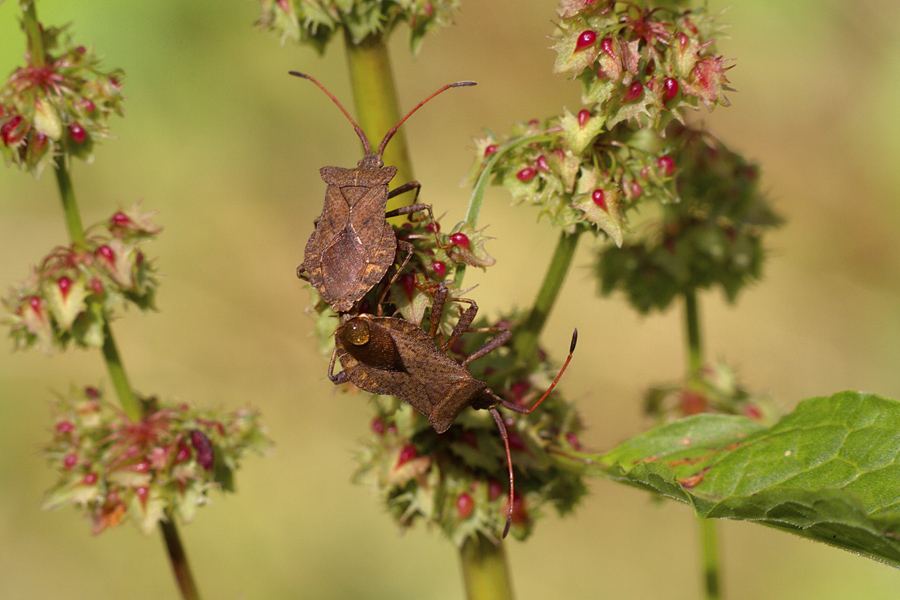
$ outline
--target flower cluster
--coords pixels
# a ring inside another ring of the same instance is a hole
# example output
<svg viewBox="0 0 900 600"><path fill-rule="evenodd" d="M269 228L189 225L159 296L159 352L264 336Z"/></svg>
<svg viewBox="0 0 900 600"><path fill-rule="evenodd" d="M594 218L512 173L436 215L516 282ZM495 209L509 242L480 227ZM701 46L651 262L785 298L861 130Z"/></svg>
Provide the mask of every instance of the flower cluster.
<svg viewBox="0 0 900 600"><path fill-rule="evenodd" d="M555 36L556 72L578 78L584 86L583 101L588 105L575 113L565 109L561 115L517 124L508 137L501 139L491 133L475 141L477 161L474 173L506 188L515 200L537 204L553 225L572 233L578 225L603 232L619 246L628 230L627 216L645 202L670 203L679 201L673 177L680 166L671 154L674 144L663 135L664 126L673 119L683 122L685 109L726 104L726 60L714 54L715 22L706 12L640 8L631 3L593 0L563 0L559 12L560 22Z"/></svg>
<svg viewBox="0 0 900 600"><path fill-rule="evenodd" d="M702 413L712 413L742 415L767 424L774 423L777 419L776 411L769 397L752 394L741 385L734 370L721 362L702 367L698 375L697 380L691 384L678 384L658 385L651 388L645 393L645 412L654 419L661 422Z"/></svg>
<svg viewBox="0 0 900 600"><path fill-rule="evenodd" d="M673 177L675 166L671 158L659 149L659 141L643 132L620 128L599 137L595 127L603 123L585 109L575 115L568 113L542 122L535 120L514 125L510 139L501 141L492 133L475 140L478 161L473 172L480 176L489 176L511 194L515 203L525 202L539 207L541 215L547 215L553 225L572 233L579 224L603 232L618 245L622 244L627 227L626 215L644 201L671 202L676 198Z"/></svg>
<svg viewBox="0 0 900 600"><path fill-rule="evenodd" d="M663 206L659 219L648 219L642 226L642 233L630 236L620 249L604 249L599 252L596 267L601 293L607 295L619 289L624 292L632 306L642 313L665 309L675 297L688 291L720 285L729 301L734 301L742 287L760 278L764 255L762 238L764 233L782 222L759 187L757 168L707 133L672 123L666 138L678 145L671 155L678 168L675 178L679 202Z"/></svg>
<svg viewBox="0 0 900 600"><path fill-rule="evenodd" d="M283 43L288 40L298 43L309 44L322 53L335 33L345 30L353 43L357 45L369 36L380 35L386 37L400 22L409 25L409 40L411 51L415 54L420 47L424 36L430 32L451 24L454 16L458 10L459 0L370 0L358 1L336 0L261 0L261 16L258 22L262 29L275 33Z"/></svg>
<svg viewBox="0 0 900 600"><path fill-rule="evenodd" d="M117 306L131 303L143 310L153 309L157 281L152 261L146 259L141 248L142 242L153 239L161 230L150 221L151 213L141 213L137 205L127 211L118 211L105 223L90 229L85 242L57 248L36 267L29 278L15 286L3 301L9 313L5 321L10 327L10 334L17 349L25 349L36 345L48 353L55 349L63 350L73 341L77 346L99 348L104 344L103 328Z"/></svg>
<svg viewBox="0 0 900 600"><path fill-rule="evenodd" d="M508 513L508 470L505 449L496 425L487 410L464 410L449 431L439 435L430 426L428 420L409 406L390 396L373 396L377 414L360 458L359 481L372 484L384 498L390 513L401 527L409 527L419 520L435 524L460 547L467 538L480 534L492 540L499 537ZM578 438L583 426L572 404L564 401L555 390L538 410L526 416L504 417L516 479L511 534L520 539L528 537L546 505L551 505L561 514L569 513L586 491L581 476L564 467L557 453L581 449ZM526 407L533 404L553 380L558 370L542 352L538 367L525 371L508 346L504 346L468 365L472 374L510 402ZM460 361L486 343L490 333L465 335L451 351ZM516 330L514 321L502 320L501 324Z"/></svg>
<svg viewBox="0 0 900 600"><path fill-rule="evenodd" d="M92 531L96 534L131 517L147 535L160 521L171 520L176 514L184 522L191 521L198 507L208 502L209 489L233 490L233 474L245 452L264 453L271 445L260 425L255 411L245 409L223 414L199 410L182 403L161 403L145 399L146 417L135 423L104 401L99 389L87 387L59 399L56 410L53 440L43 449L47 459L59 471L59 480L48 492L42 506L47 510L71 504L83 510L92 523Z"/></svg>
<svg viewBox="0 0 900 600"><path fill-rule="evenodd" d="M658 7L650 9L627 2L584 0L563 0L559 13L560 21L555 37L557 57L554 67L556 73L577 77L583 83L583 102L595 105L595 111L610 129L623 120L660 128L672 117L683 121L684 108L697 108L701 103L711 110L716 104L729 105L723 91L728 90L726 74L728 60L715 54L715 37L718 33L715 18L702 9L677 11Z"/></svg>
<svg viewBox="0 0 900 600"><path fill-rule="evenodd" d="M106 135L108 118L113 114L122 114L122 72L118 70L108 72L100 70L99 61L91 49L75 44L66 33L64 27L43 29L43 41L46 54L44 61L35 61L35 57L30 57L27 65L16 69L0 90L0 151L8 163L13 163L37 176L58 156L76 156L84 160L91 158L95 141Z"/></svg>

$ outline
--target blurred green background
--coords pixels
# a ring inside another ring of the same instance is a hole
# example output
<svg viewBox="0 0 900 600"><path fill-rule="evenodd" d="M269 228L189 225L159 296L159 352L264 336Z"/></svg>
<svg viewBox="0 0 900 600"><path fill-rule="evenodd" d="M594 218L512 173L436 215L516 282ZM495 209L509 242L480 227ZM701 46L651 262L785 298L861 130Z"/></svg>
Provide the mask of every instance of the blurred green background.
<svg viewBox="0 0 900 600"><path fill-rule="evenodd" d="M142 199L166 231L149 250L165 277L156 314L129 313L114 326L131 379L140 392L230 409L250 404L260 409L278 448L269 459L249 458L237 478L238 495L214 499L182 533L204 597L241 599L312 598L450 599L463 597L455 549L436 534L419 528L400 537L370 489L352 484L353 454L371 415L360 397L335 394L303 311L309 296L293 273L325 192L317 170L324 165L354 166L360 147L347 122L315 87L286 76L290 68L312 73L349 104L345 57L338 43L321 58L308 48L284 47L253 28L259 6L250 0L124 2L43 0L38 14L48 25L74 21L77 42L96 47L108 66L126 70L126 118L112 122L115 138L99 145L94 165L75 164L73 175L86 224ZM761 163L765 185L789 223L768 240L772 253L763 283L745 292L735 309L713 293L700 297L708 356L734 363L751 389L769 392L786 412L804 398L852 388L900 398L900 167L900 5L893 0L796 2L733 0L724 20L732 24L718 50L733 58L731 108L697 114L732 147ZM144 538L131 524L93 538L75 511L41 512L41 495L54 479L37 450L49 437L49 402L54 390L106 381L99 353L76 352L50 357L34 352L2 355L0 373L0 598L175 598L176 594L159 537ZM402 106L409 107L443 83L472 78L480 85L443 96L404 125L425 200L451 225L464 215L468 189L458 186L471 165L471 139L485 127L505 133L510 123L579 107L579 85L551 75L553 1L467 0L455 26L427 39L418 58L408 56L404 30L391 43ZM687 506L654 502L644 493L599 481L573 519L546 518L528 543L507 543L518 598L692 599L700 596L698 528ZM639 396L649 383L681 377L685 363L679 312L639 319L619 298L599 301L588 273L591 241L586 238L544 338L544 347L561 356L573 325L581 330L579 350L563 384L568 396L578 400L589 428L583 442L604 449L644 428ZM720 528L727 598L896 599L900 573L869 560L754 525L724 522ZM499 263L485 274L470 275L485 312L531 303L557 235L527 207L511 209L505 192L492 188L481 218L496 238L488 247ZM13 169L0 172L0 284L5 290L55 245L67 242L53 175L36 182ZM23 58L16 1L0 4L0 73L4 78Z"/></svg>

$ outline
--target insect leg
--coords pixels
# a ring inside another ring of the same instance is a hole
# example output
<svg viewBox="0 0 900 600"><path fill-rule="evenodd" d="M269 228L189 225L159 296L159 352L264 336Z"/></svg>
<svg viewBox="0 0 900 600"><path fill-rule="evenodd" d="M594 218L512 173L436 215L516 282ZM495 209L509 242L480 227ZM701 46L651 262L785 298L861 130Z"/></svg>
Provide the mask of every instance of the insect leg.
<svg viewBox="0 0 900 600"><path fill-rule="evenodd" d="M349 378L346 371L342 371L336 375L333 373L336 361L337 353L336 347L333 351L330 361L328 372L328 376L331 381L336 385L348 382Z"/></svg>

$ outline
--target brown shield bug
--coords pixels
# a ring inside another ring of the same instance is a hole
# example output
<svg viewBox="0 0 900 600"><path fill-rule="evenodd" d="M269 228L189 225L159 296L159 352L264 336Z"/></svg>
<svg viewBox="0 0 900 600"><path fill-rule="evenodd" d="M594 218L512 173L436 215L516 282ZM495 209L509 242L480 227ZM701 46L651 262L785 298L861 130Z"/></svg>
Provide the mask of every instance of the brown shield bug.
<svg viewBox="0 0 900 600"><path fill-rule="evenodd" d="M293 71L289 74L310 80L327 94L352 124L364 147L365 155L356 168L324 167L319 172L328 185L323 210L316 222L316 227L305 248L304 261L297 269L298 277L308 280L335 311L341 313L351 311L358 301L383 279L388 270L396 261L398 242L392 227L385 219L426 210L433 219L430 205L412 204L386 213L387 199L415 188L417 199L420 183L411 182L389 191L389 183L396 174L397 167L383 165L382 157L385 147L400 126L417 110L434 97L450 88L476 84L468 81L445 85L416 106L387 133L375 152L360 127L332 94L321 84L309 75ZM407 242L399 242L407 256L397 273L407 264L413 250Z"/></svg>
<svg viewBox="0 0 900 600"><path fill-rule="evenodd" d="M336 385L350 381L359 388L374 394L392 395L406 402L429 419L431 426L439 434L447 431L461 412L468 407L489 410L498 427L506 450L509 474L509 511L503 535L507 535L513 514L514 480L507 431L497 407L503 407L522 414L529 414L539 406L554 388L571 360L577 341L577 328L573 333L568 357L553 382L541 398L529 408L510 402L496 394L485 382L475 379L465 366L501 346L511 337L511 331L501 328L489 329L499 333L460 363L448 355L448 350L459 337L468 330L478 310L475 301L459 298L454 300L469 304L447 339L440 345L435 341L448 291L442 283L437 289L430 319L430 331L426 332L414 323L395 317L376 316L368 314L344 315L335 335L335 349L329 367L329 377ZM340 359L343 371L334 375L335 357Z"/></svg>

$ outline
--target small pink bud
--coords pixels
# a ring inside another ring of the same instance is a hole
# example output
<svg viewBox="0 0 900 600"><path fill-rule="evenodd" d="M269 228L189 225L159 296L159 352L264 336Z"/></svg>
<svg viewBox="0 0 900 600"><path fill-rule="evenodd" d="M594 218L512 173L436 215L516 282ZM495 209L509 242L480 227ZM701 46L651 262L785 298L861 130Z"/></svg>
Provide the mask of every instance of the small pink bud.
<svg viewBox="0 0 900 600"><path fill-rule="evenodd" d="M97 248L96 252L101 258L110 263L113 263L115 260L115 255L113 251L109 246L104 244Z"/></svg>
<svg viewBox="0 0 900 600"><path fill-rule="evenodd" d="M85 396L90 399L95 400L100 397L100 392L95 387L91 386L86 386L84 389Z"/></svg>
<svg viewBox="0 0 900 600"><path fill-rule="evenodd" d="M537 173L536 169L532 167L525 167L516 174L516 176L520 181L524 182L528 182L532 180Z"/></svg>
<svg viewBox="0 0 900 600"><path fill-rule="evenodd" d="M610 38L604 38L601 42L601 50L609 56L610 58L617 59L617 57L613 40Z"/></svg>
<svg viewBox="0 0 900 600"><path fill-rule="evenodd" d="M446 273L446 266L443 262L439 261L432 261L430 266L432 270L438 277L443 278Z"/></svg>
<svg viewBox="0 0 900 600"><path fill-rule="evenodd" d="M636 80L629 87L622 101L628 103L637 99L642 95L643 91L643 86L641 82Z"/></svg>
<svg viewBox="0 0 900 600"><path fill-rule="evenodd" d="M484 153L484 157L487 157L493 154L497 151L498 147L494 144L490 144L485 148Z"/></svg>
<svg viewBox="0 0 900 600"><path fill-rule="evenodd" d="M400 278L400 282L408 298L412 298L414 293L416 289L416 277L409 273L404 273Z"/></svg>
<svg viewBox="0 0 900 600"><path fill-rule="evenodd" d="M597 32L590 30L586 30L581 33L578 37L576 41L575 52L580 51L594 44L597 38Z"/></svg>
<svg viewBox="0 0 900 600"><path fill-rule="evenodd" d="M41 298L37 296L31 296L28 301L30 308L36 313L42 313L43 304Z"/></svg>
<svg viewBox="0 0 900 600"><path fill-rule="evenodd" d="M94 294L98 296L102 296L104 292L103 282L96 276L89 281L89 286Z"/></svg>
<svg viewBox="0 0 900 600"><path fill-rule="evenodd" d="M176 464L187 461L191 456L191 451L190 447L183 443L178 446L174 461Z"/></svg>
<svg viewBox="0 0 900 600"><path fill-rule="evenodd" d="M65 456L63 461L64 469L69 470L76 466L78 461L78 456L74 453L70 453Z"/></svg>
<svg viewBox="0 0 900 600"><path fill-rule="evenodd" d="M495 501L500 497L503 492L503 486L497 481L492 479L488 481L488 497L489 501Z"/></svg>
<svg viewBox="0 0 900 600"><path fill-rule="evenodd" d="M641 196L642 192L642 186L637 182L635 181L631 183L630 190L632 198L637 198Z"/></svg>
<svg viewBox="0 0 900 600"><path fill-rule="evenodd" d="M673 175L675 167L674 161L669 155L665 155L657 158L657 166L664 176L669 177Z"/></svg>
<svg viewBox="0 0 900 600"><path fill-rule="evenodd" d="M383 435L385 431L385 426L383 421L380 417L376 416L371 422L370 429L375 433L379 435Z"/></svg>
<svg viewBox="0 0 900 600"><path fill-rule="evenodd" d="M144 486L139 487L135 488L135 493L138 498L143 506L145 506L149 495L149 491L148 487Z"/></svg>
<svg viewBox="0 0 900 600"><path fill-rule="evenodd" d="M22 138L26 131L27 127L19 128L24 118L20 115L16 115L9 120L0 127L0 137L5 145L9 146Z"/></svg>
<svg viewBox="0 0 900 600"><path fill-rule="evenodd" d="M607 205L605 198L605 194L603 190L598 188L593 191L591 196L594 203L599 207L605 211L609 211Z"/></svg>
<svg viewBox="0 0 900 600"><path fill-rule="evenodd" d="M85 474L81 481L85 485L95 485L98 480L98 476L95 472L90 472Z"/></svg>
<svg viewBox="0 0 900 600"><path fill-rule="evenodd" d="M466 249L470 249L470 241L467 235L461 232L458 232L451 235L449 239L451 244L459 246Z"/></svg>
<svg viewBox="0 0 900 600"><path fill-rule="evenodd" d="M581 451L581 445L579 440L577 436L574 432L568 432L565 437L568 443L577 451Z"/></svg>
<svg viewBox="0 0 900 600"><path fill-rule="evenodd" d="M68 434L73 432L75 428L73 422L67 421L62 421L57 424L56 428L57 432L61 433Z"/></svg>
<svg viewBox="0 0 900 600"><path fill-rule="evenodd" d="M72 283L71 279L66 276L61 276L57 281L57 285L64 301L66 299L71 289Z"/></svg>
<svg viewBox="0 0 900 600"><path fill-rule="evenodd" d="M131 466L131 470L138 473L145 473L149 472L151 465L149 461L143 460Z"/></svg>
<svg viewBox="0 0 900 600"><path fill-rule="evenodd" d="M583 129L591 117L591 113L587 109L583 109L579 111L577 116L579 125L579 127Z"/></svg>
<svg viewBox="0 0 900 600"><path fill-rule="evenodd" d="M112 225L115 226L124 228L130 226L132 222L130 218L121 211L117 211L110 219Z"/></svg>
<svg viewBox="0 0 900 600"><path fill-rule="evenodd" d="M430 222L426 227L426 231L433 233L440 232L440 224L437 222Z"/></svg>
<svg viewBox="0 0 900 600"><path fill-rule="evenodd" d="M459 518L461 519L466 519L471 516L474 510L474 501L468 493L462 493L457 498L456 506Z"/></svg>
<svg viewBox="0 0 900 600"><path fill-rule="evenodd" d="M418 458L418 453L415 447L411 444L406 444L401 450L398 459L396 467L399 467L413 459Z"/></svg>
<svg viewBox="0 0 900 600"><path fill-rule="evenodd" d="M546 156L542 155L537 158L536 164L539 170L547 172L551 170Z"/></svg>
<svg viewBox="0 0 900 600"><path fill-rule="evenodd" d="M679 91L679 84L677 80L673 78L666 78L664 81L664 103L667 103L672 100L676 97Z"/></svg>
<svg viewBox="0 0 900 600"><path fill-rule="evenodd" d="M79 144L85 141L87 136L86 132L82 126L78 123L71 123L69 126L69 131L73 141Z"/></svg>

